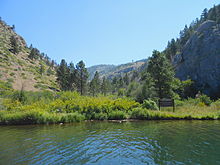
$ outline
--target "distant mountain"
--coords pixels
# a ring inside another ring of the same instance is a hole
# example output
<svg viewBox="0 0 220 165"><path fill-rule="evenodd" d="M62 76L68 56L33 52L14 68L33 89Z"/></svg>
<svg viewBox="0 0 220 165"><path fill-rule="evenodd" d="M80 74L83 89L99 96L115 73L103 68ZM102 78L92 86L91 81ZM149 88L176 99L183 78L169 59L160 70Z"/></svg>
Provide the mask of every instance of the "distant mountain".
<svg viewBox="0 0 220 165"><path fill-rule="evenodd" d="M92 66L88 68L87 68L90 75L89 79L90 81L93 77L96 71L98 71L100 75L100 77L104 77L111 79L116 76L119 76L127 73L131 73L133 71L141 71L145 67L147 59L143 59L138 61L119 65L98 65Z"/></svg>
<svg viewBox="0 0 220 165"><path fill-rule="evenodd" d="M47 89L57 89L58 87L56 81L55 68L48 56L44 54L39 52L36 48L34 48L35 52L33 55L34 59L29 58L30 53L33 48L28 48L26 43L24 39L15 32L14 26L7 25L4 21L0 20L0 83L7 83L15 89L20 90L23 88L24 90L35 91Z"/></svg>

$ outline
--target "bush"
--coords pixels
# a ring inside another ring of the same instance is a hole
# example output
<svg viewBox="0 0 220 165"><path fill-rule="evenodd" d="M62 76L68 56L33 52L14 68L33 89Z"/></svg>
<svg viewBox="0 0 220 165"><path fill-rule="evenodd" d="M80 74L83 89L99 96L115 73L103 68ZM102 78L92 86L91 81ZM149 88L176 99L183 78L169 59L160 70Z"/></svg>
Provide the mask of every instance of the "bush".
<svg viewBox="0 0 220 165"><path fill-rule="evenodd" d="M142 106L144 108L154 110L158 110L158 107L156 103L152 100L148 99L149 100L144 100Z"/></svg>
<svg viewBox="0 0 220 165"><path fill-rule="evenodd" d="M199 96L200 101L204 103L205 105L210 106L212 102L210 98L211 97L206 96L208 95L202 94L203 95Z"/></svg>
<svg viewBox="0 0 220 165"><path fill-rule="evenodd" d="M135 119L145 120L148 119L149 115L148 110L146 109L139 108L135 108L132 112L130 118Z"/></svg>
<svg viewBox="0 0 220 165"><path fill-rule="evenodd" d="M111 111L113 112L109 113L108 119L113 120L117 120L126 119L127 117L126 113L122 111Z"/></svg>

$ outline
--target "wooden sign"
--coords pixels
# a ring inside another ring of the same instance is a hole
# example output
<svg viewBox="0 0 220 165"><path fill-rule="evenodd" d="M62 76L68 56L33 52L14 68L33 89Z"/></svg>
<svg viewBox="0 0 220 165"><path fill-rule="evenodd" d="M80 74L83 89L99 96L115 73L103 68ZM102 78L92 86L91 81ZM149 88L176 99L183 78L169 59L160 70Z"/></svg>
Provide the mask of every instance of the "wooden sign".
<svg viewBox="0 0 220 165"><path fill-rule="evenodd" d="M159 111L161 107L173 107L173 111L174 113L175 107L174 99L167 99L163 98L165 99L159 99Z"/></svg>

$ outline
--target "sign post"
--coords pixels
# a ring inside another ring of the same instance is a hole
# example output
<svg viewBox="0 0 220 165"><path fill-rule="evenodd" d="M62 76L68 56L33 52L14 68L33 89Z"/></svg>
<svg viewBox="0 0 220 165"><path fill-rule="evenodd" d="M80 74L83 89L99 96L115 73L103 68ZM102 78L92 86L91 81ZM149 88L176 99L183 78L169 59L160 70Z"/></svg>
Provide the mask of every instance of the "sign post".
<svg viewBox="0 0 220 165"><path fill-rule="evenodd" d="M159 109L160 111L161 107L173 107L173 113L175 110L175 106L174 99L168 99L162 98L164 99L159 99Z"/></svg>

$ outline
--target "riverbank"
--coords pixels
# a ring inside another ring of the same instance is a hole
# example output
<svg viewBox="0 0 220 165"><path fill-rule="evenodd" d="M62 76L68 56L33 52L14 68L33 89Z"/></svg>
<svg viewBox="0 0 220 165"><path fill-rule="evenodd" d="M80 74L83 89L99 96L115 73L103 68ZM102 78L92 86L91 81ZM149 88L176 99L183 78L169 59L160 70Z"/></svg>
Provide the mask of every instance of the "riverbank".
<svg viewBox="0 0 220 165"><path fill-rule="evenodd" d="M89 119L86 115L77 113L78 112L70 113L53 113L38 111L32 111L32 110L24 112L6 111L0 111L0 125L13 125L34 124L50 124L67 123L78 122L87 120L91 121L92 120L106 120L112 122L136 121L139 120L219 120L220 118L220 117L219 113L215 112L192 114L191 112L190 114L182 113L178 110L177 112L161 111L154 111L145 109L137 108L135 109L134 109L128 113L124 113L123 111L117 111L113 112L110 114L97 113L94 115L96 116L91 119Z"/></svg>
<svg viewBox="0 0 220 165"><path fill-rule="evenodd" d="M67 123L78 122L88 120L107 120L111 121L136 120L216 120L220 119L220 101L213 102L208 105L198 99L189 99L182 101L176 100L176 107L174 113L172 108L163 108L159 111L156 106L149 101L141 104L127 97L120 98L115 96L100 96L96 97L86 96L81 96L75 92L62 92L54 94L46 92L47 93L30 93L24 101L16 99L15 95L3 98L0 101L0 124L3 125L32 124L44 124ZM152 109L146 107L152 107Z"/></svg>

